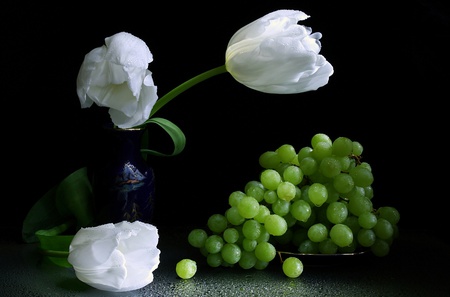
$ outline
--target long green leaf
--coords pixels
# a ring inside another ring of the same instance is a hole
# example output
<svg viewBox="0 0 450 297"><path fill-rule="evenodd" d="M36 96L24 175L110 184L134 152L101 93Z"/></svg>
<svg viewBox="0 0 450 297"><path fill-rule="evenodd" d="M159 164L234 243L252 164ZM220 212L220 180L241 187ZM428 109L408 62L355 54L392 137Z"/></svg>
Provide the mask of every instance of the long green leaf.
<svg viewBox="0 0 450 297"><path fill-rule="evenodd" d="M146 148L141 148L141 152L145 154L150 154L158 156L173 156L177 155L183 151L185 147L186 142L186 138L184 134L180 128L172 122L166 119L162 118L152 118L147 120L146 124L157 124L167 132L171 138L174 144L174 149L171 154L165 153L150 149Z"/></svg>
<svg viewBox="0 0 450 297"><path fill-rule="evenodd" d="M22 231L22 238L27 243L39 242L35 234L38 230L47 230L73 219L76 220L77 228L89 226L93 221L93 206L92 189L87 174L87 169L83 167L70 174L57 185L52 188L34 204L27 214L23 222Z"/></svg>
<svg viewBox="0 0 450 297"><path fill-rule="evenodd" d="M56 196L56 191L57 187L55 186L42 196L31 208L27 214L23 222L22 229L22 239L27 243L31 243L38 242L38 238L36 237L35 232L41 229L48 229L53 227L62 223L66 220L59 212L56 206L55 200Z"/></svg>
<svg viewBox="0 0 450 297"><path fill-rule="evenodd" d="M59 212L66 218L75 218L77 223L77 228L91 226L94 220L94 216L93 209L94 205L92 188L87 173L87 168L84 167L77 170L65 178L58 186L56 192L56 198L55 202Z"/></svg>

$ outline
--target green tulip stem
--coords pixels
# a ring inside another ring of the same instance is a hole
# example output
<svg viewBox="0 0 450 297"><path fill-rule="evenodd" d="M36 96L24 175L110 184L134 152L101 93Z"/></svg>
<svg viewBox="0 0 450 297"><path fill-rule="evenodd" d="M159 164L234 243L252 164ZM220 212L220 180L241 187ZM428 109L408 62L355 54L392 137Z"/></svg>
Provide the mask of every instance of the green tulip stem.
<svg viewBox="0 0 450 297"><path fill-rule="evenodd" d="M220 66L204 72L190 79L176 87L159 99L155 104L150 114L150 117L158 111L162 107L169 102L174 98L183 92L197 84L207 79L220 74L227 72L225 65ZM144 124L148 123L146 121Z"/></svg>

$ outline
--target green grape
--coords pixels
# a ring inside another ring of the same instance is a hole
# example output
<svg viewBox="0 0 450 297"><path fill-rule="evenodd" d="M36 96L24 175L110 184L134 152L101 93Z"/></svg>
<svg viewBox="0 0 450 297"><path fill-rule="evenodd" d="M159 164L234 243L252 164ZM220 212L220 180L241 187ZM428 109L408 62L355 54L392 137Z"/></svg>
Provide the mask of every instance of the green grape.
<svg viewBox="0 0 450 297"><path fill-rule="evenodd" d="M208 237L205 241L204 247L208 253L219 253L222 248L224 244L224 240L223 239L220 235L214 234L209 236Z"/></svg>
<svg viewBox="0 0 450 297"><path fill-rule="evenodd" d="M352 159L348 156L333 156L340 162L341 166L341 170L344 171L348 171L350 168L352 161Z"/></svg>
<svg viewBox="0 0 450 297"><path fill-rule="evenodd" d="M229 196L228 202L230 206L237 206L242 198L246 196L246 194L244 192L240 191L233 191Z"/></svg>
<svg viewBox="0 0 450 297"><path fill-rule="evenodd" d="M189 245L199 249L210 267L233 267L236 263L243 269L265 269L276 256L276 246L288 249L292 247L301 253L316 254L352 253L361 248L369 249L379 257L387 255L394 240L399 234L398 224L400 217L398 210L390 206L373 209L373 175L371 165L367 162L361 162L363 149L360 143L345 137L339 137L332 141L326 134L318 133L311 138L311 146L304 146L297 153L291 144L283 144L274 151L267 151L260 155L259 162L262 168L258 180L252 180L245 184L243 191L234 191L228 197L229 208L223 214L213 214L208 218L207 227L213 232L209 237L205 229L193 229L188 236ZM300 271L298 266L300 259L292 257L283 261L283 271L287 277L297 277L303 272L303 265Z"/></svg>
<svg viewBox="0 0 450 297"><path fill-rule="evenodd" d="M293 197L292 202L300 199L302 194L301 191L300 187L296 185L295 188L296 193L295 194L294 199Z"/></svg>
<svg viewBox="0 0 450 297"><path fill-rule="evenodd" d="M377 238L370 248L371 252L375 255L379 257L383 257L389 254L390 248L390 246L386 241L379 238Z"/></svg>
<svg viewBox="0 0 450 297"><path fill-rule="evenodd" d="M265 190L265 189L261 182L257 181L249 181L245 186L244 192L245 192L247 196L249 196L254 197L258 202L262 202Z"/></svg>
<svg viewBox="0 0 450 297"><path fill-rule="evenodd" d="M266 189L271 190L275 190L277 189L279 184L282 182L282 178L278 171L277 171L273 169L267 169L262 172L260 176L260 180L262 184Z"/></svg>
<svg viewBox="0 0 450 297"><path fill-rule="evenodd" d="M327 238L322 241L318 243L318 245L319 253L324 254L336 254L338 251L338 246L331 238Z"/></svg>
<svg viewBox="0 0 450 297"><path fill-rule="evenodd" d="M343 194L348 193L353 189L355 184L354 183L353 178L349 175L345 173L340 173L334 177L333 182L333 186L335 190L339 193Z"/></svg>
<svg viewBox="0 0 450 297"><path fill-rule="evenodd" d="M372 212L363 212L365 213L361 213L358 218L358 222L361 227L365 229L371 229L376 225L377 221L377 216Z"/></svg>
<svg viewBox="0 0 450 297"><path fill-rule="evenodd" d="M290 182L286 181L282 181L278 186L276 190L278 198L287 201L291 201L296 195L296 189L295 185Z"/></svg>
<svg viewBox="0 0 450 297"><path fill-rule="evenodd" d="M317 222L317 208L313 207L315 208L311 208L311 214L307 221L305 222L301 221L297 221L297 224L302 227L306 229L307 229L313 225L313 224Z"/></svg>
<svg viewBox="0 0 450 297"><path fill-rule="evenodd" d="M281 160L281 162L285 163L289 163L293 158L297 156L296 150L295 149L292 145L288 144L283 144L276 150Z"/></svg>
<svg viewBox="0 0 450 297"><path fill-rule="evenodd" d="M288 257L283 261L282 266L283 273L288 277L291 278L296 278L300 276L302 274L303 270L303 264L301 260L295 257Z"/></svg>
<svg viewBox="0 0 450 297"><path fill-rule="evenodd" d="M368 170L368 169L361 166L357 166L351 169L350 168L349 174L353 179L354 182L356 186L362 187L366 187L371 185L372 184L374 180L372 172Z"/></svg>
<svg viewBox="0 0 450 297"><path fill-rule="evenodd" d="M295 219L299 221L306 222L310 217L312 212L311 205L307 202L304 200L299 199L293 202L290 207L290 212Z"/></svg>
<svg viewBox="0 0 450 297"><path fill-rule="evenodd" d="M286 232L287 228L287 223L285 219L281 216L276 214L272 214L268 216L267 216L264 223L265 228L267 232L271 235L276 236L280 236L284 234Z"/></svg>
<svg viewBox="0 0 450 297"><path fill-rule="evenodd" d="M289 182L295 185L297 185L301 183L303 179L304 176L302 170L297 166L292 165L287 167L286 167L283 173L283 177L284 181Z"/></svg>
<svg viewBox="0 0 450 297"><path fill-rule="evenodd" d="M339 247L338 248L337 252L340 253L354 253L356 250L358 246L359 248L359 242L358 244L357 240L353 240L351 244L349 246Z"/></svg>
<svg viewBox="0 0 450 297"><path fill-rule="evenodd" d="M261 225L261 232L260 236L256 239L257 243L259 243L265 241L269 241L271 235L268 233L264 226L265 225Z"/></svg>
<svg viewBox="0 0 450 297"><path fill-rule="evenodd" d="M253 251L256 247L257 243L258 244L257 240L254 239L244 238L242 242L242 246L245 251Z"/></svg>
<svg viewBox="0 0 450 297"><path fill-rule="evenodd" d="M329 235L331 239L337 246L342 247L349 246L353 241L353 233L352 231L347 225L338 223L340 224L335 224L330 230Z"/></svg>
<svg viewBox="0 0 450 297"><path fill-rule="evenodd" d="M258 260L253 251L250 251L242 250L240 259L238 263L240 267L247 270L253 268Z"/></svg>
<svg viewBox="0 0 450 297"><path fill-rule="evenodd" d="M327 201L328 195L327 189L326 188L323 184L319 183L314 183L309 187L308 191L308 195L311 202L316 206L320 206Z"/></svg>
<svg viewBox="0 0 450 297"><path fill-rule="evenodd" d="M321 171L317 171L313 174L308 176L309 178L310 183L318 183L325 184L330 182L334 179L326 177L319 172Z"/></svg>
<svg viewBox="0 0 450 297"><path fill-rule="evenodd" d="M328 193L328 197L326 203L330 203L335 202L341 199L338 192L334 187L332 183L333 182L328 182L324 184L326 188Z"/></svg>
<svg viewBox="0 0 450 297"><path fill-rule="evenodd" d="M309 197L308 192L310 186L311 185L307 184L301 187L301 199L306 201L307 202L311 205L314 206L314 204L310 201Z"/></svg>
<svg viewBox="0 0 450 297"><path fill-rule="evenodd" d="M348 215L348 211L346 203L345 203L337 201L329 204L326 209L326 214L328 221L334 224L338 224L344 222Z"/></svg>
<svg viewBox="0 0 450 297"><path fill-rule="evenodd" d="M237 207L238 210L240 215L245 218L248 219L255 217L258 214L260 205L257 199L251 196L247 196L243 198L242 198Z"/></svg>
<svg viewBox="0 0 450 297"><path fill-rule="evenodd" d="M283 175L284 171L287 167L291 166L290 164L286 163L281 163L274 168L280 175Z"/></svg>
<svg viewBox="0 0 450 297"><path fill-rule="evenodd" d="M190 259L181 259L176 265L176 272L179 277L183 279L189 279L193 277L196 274L197 270L197 265L195 261Z"/></svg>
<svg viewBox="0 0 450 297"><path fill-rule="evenodd" d="M194 247L199 248L203 247L208 236L207 232L203 229L201 229L197 228L190 231L188 235L188 241L190 245Z"/></svg>
<svg viewBox="0 0 450 297"><path fill-rule="evenodd" d="M238 241L239 237L239 231L235 228L231 227L226 229L225 229L222 235L223 238L225 242L230 243L235 243Z"/></svg>
<svg viewBox="0 0 450 297"><path fill-rule="evenodd" d="M259 212L258 213L254 218L256 221L263 224L266 218L270 213L270 209L265 205L264 204L260 204L259 208Z"/></svg>
<svg viewBox="0 0 450 297"><path fill-rule="evenodd" d="M300 244L298 248L298 252L308 254L315 254L319 253L319 243L317 242L315 242L309 239L304 239Z"/></svg>
<svg viewBox="0 0 450 297"><path fill-rule="evenodd" d="M372 171L371 165L368 163L366 162L362 162L358 165L369 170L370 171Z"/></svg>
<svg viewBox="0 0 450 297"><path fill-rule="evenodd" d="M360 198L365 197L365 191L363 187L355 186L347 193L341 193L343 197L348 198L346 199L351 199L355 197Z"/></svg>
<svg viewBox="0 0 450 297"><path fill-rule="evenodd" d="M368 247L372 246L375 242L376 238L376 236L373 230L369 229L360 229L357 234L357 240L360 245L364 247Z"/></svg>
<svg viewBox="0 0 450 297"><path fill-rule="evenodd" d="M275 190L267 190L264 194L264 201L269 204L271 204L278 200L278 198L277 194Z"/></svg>
<svg viewBox="0 0 450 297"><path fill-rule="evenodd" d="M260 236L261 232L261 224L257 221L253 219L250 219L245 221L242 227L242 232L245 238L251 239L255 239L255 240Z"/></svg>
<svg viewBox="0 0 450 297"><path fill-rule="evenodd" d="M323 141L322 142L318 142L313 148L312 154L313 158L319 161L323 160L326 157L328 157L332 155L332 146L330 143Z"/></svg>
<svg viewBox="0 0 450 297"><path fill-rule="evenodd" d="M394 230L391 223L386 219L379 217L376 224L373 228L373 230L378 238L385 240L388 240L393 237L394 233Z"/></svg>
<svg viewBox="0 0 450 297"><path fill-rule="evenodd" d="M226 210L225 215L229 223L233 225L238 226L244 223L245 219L239 212L238 207L234 206L232 206Z"/></svg>
<svg viewBox="0 0 450 297"><path fill-rule="evenodd" d="M314 150L310 147L306 146L302 148L301 148L298 153L297 156L298 163L300 163L302 159L304 159L306 157L312 157L312 150Z"/></svg>
<svg viewBox="0 0 450 297"><path fill-rule="evenodd" d="M288 163L290 164L298 166L299 164L298 157L296 154L295 157Z"/></svg>
<svg viewBox="0 0 450 297"><path fill-rule="evenodd" d="M397 209L393 207L389 206L384 206L379 208L378 207L377 213L381 219L382 218L383 218L389 221L392 225L396 225L399 221L400 219L400 215Z"/></svg>
<svg viewBox="0 0 450 297"><path fill-rule="evenodd" d="M288 228L288 229L292 227L296 224L298 220L294 217L293 216L290 212L290 209L289 212L283 216L282 216L285 220L287 224Z"/></svg>
<svg viewBox="0 0 450 297"><path fill-rule="evenodd" d="M259 158L259 163L262 168L266 168L267 169L271 168L272 169L276 167L280 162L281 164L281 159L277 152L273 151L267 151L263 153L262 153Z"/></svg>
<svg viewBox="0 0 450 297"><path fill-rule="evenodd" d="M373 190L372 186L368 186L363 188L364 190L364 196L370 199L372 199L374 194L373 191Z"/></svg>
<svg viewBox="0 0 450 297"><path fill-rule="evenodd" d="M371 200L363 196L364 197L355 197L351 198L348 204L348 208L351 213L357 216L359 216L363 213L367 212L371 212L373 209L373 205Z"/></svg>
<svg viewBox="0 0 450 297"><path fill-rule="evenodd" d="M343 223L344 224L348 226L352 231L353 234L357 234L358 232L361 228L360 224L359 226L358 218L357 216L349 214Z"/></svg>
<svg viewBox="0 0 450 297"><path fill-rule="evenodd" d="M269 262L263 261L262 261L258 259L255 264L254 267L257 270L263 270L268 266Z"/></svg>
<svg viewBox="0 0 450 297"><path fill-rule="evenodd" d="M353 141L352 146L352 154L354 154L356 156L361 156L363 151L363 147L359 142L355 141Z"/></svg>
<svg viewBox="0 0 450 297"><path fill-rule="evenodd" d="M320 223L316 223L309 227L308 232L307 234L309 239L314 242L320 242L324 240L328 237L328 230L326 226L324 224Z"/></svg>
<svg viewBox="0 0 450 297"><path fill-rule="evenodd" d="M221 233L227 228L228 222L227 217L226 219L225 215L219 214L214 214L210 216L207 222L207 227L208 225L209 229L215 233Z"/></svg>
<svg viewBox="0 0 450 297"><path fill-rule="evenodd" d="M241 250L239 246L237 244L233 243L225 243L222 248L221 251L221 255L224 261L229 264L237 264L241 257Z"/></svg>
<svg viewBox="0 0 450 297"><path fill-rule="evenodd" d="M249 188L256 187L264 190L264 187L261 182L256 180L251 180L253 181L250 181L245 184L244 191L245 193Z"/></svg>
<svg viewBox="0 0 450 297"><path fill-rule="evenodd" d="M332 178L338 175L341 171L342 170L341 163L339 160L332 156L328 156L330 157L325 157L320 161L319 168L319 172L324 176L330 178Z"/></svg>
<svg viewBox="0 0 450 297"><path fill-rule="evenodd" d="M353 149L353 143L349 138L345 137L338 137L333 141L332 146L332 153L337 156L348 156L352 153Z"/></svg>
<svg viewBox="0 0 450 297"><path fill-rule="evenodd" d="M223 259L220 252L216 253L208 253L206 256L206 260L207 264L211 267L218 267L222 265L223 263Z"/></svg>
<svg viewBox="0 0 450 297"><path fill-rule="evenodd" d="M291 204L290 202L285 200L279 199L272 204L272 212L282 217L289 213Z"/></svg>
<svg viewBox="0 0 450 297"><path fill-rule="evenodd" d="M321 142L325 142L329 144L330 145L332 145L332 141L330 137L327 135L323 133L318 133L312 136L311 141L312 148L315 148L317 144L317 143Z"/></svg>
<svg viewBox="0 0 450 297"><path fill-rule="evenodd" d="M269 262L271 261L275 258L276 254L276 249L274 245L268 242L260 242L256 247L254 251L255 255L259 261Z"/></svg>
<svg viewBox="0 0 450 297"><path fill-rule="evenodd" d="M319 165L316 159L312 157L305 157L299 162L299 166L302 171L304 174L305 175L309 176L313 174L318 170L319 166Z"/></svg>

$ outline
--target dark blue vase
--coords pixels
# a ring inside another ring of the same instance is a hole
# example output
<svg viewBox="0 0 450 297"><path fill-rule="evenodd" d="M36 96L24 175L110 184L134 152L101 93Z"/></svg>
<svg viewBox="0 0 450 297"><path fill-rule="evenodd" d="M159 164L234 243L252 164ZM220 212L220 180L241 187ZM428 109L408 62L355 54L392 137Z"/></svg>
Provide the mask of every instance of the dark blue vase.
<svg viewBox="0 0 450 297"><path fill-rule="evenodd" d="M98 224L109 223L115 223L123 221L128 221L132 222L137 220L148 223L152 223L155 201L155 180L153 168L147 164L140 151L141 147L141 139L145 130L143 129L121 129L115 128L111 125L104 128L99 136L99 150L92 169L92 183L95 205L95 211Z"/></svg>

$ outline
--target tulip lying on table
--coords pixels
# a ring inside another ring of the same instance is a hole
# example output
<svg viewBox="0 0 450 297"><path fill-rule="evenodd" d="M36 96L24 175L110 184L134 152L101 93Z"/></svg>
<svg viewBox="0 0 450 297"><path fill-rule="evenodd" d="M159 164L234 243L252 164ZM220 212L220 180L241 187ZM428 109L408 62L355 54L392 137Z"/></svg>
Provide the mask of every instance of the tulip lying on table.
<svg viewBox="0 0 450 297"><path fill-rule="evenodd" d="M119 292L129 291L141 288L147 285L153 281L153 272L158 266L160 262L160 251L157 247L159 236L157 228L150 224L138 221L132 222L124 221L116 224L110 223L94 227L82 228L76 233L70 245L68 261L72 265L79 280L91 286L104 291Z"/></svg>

